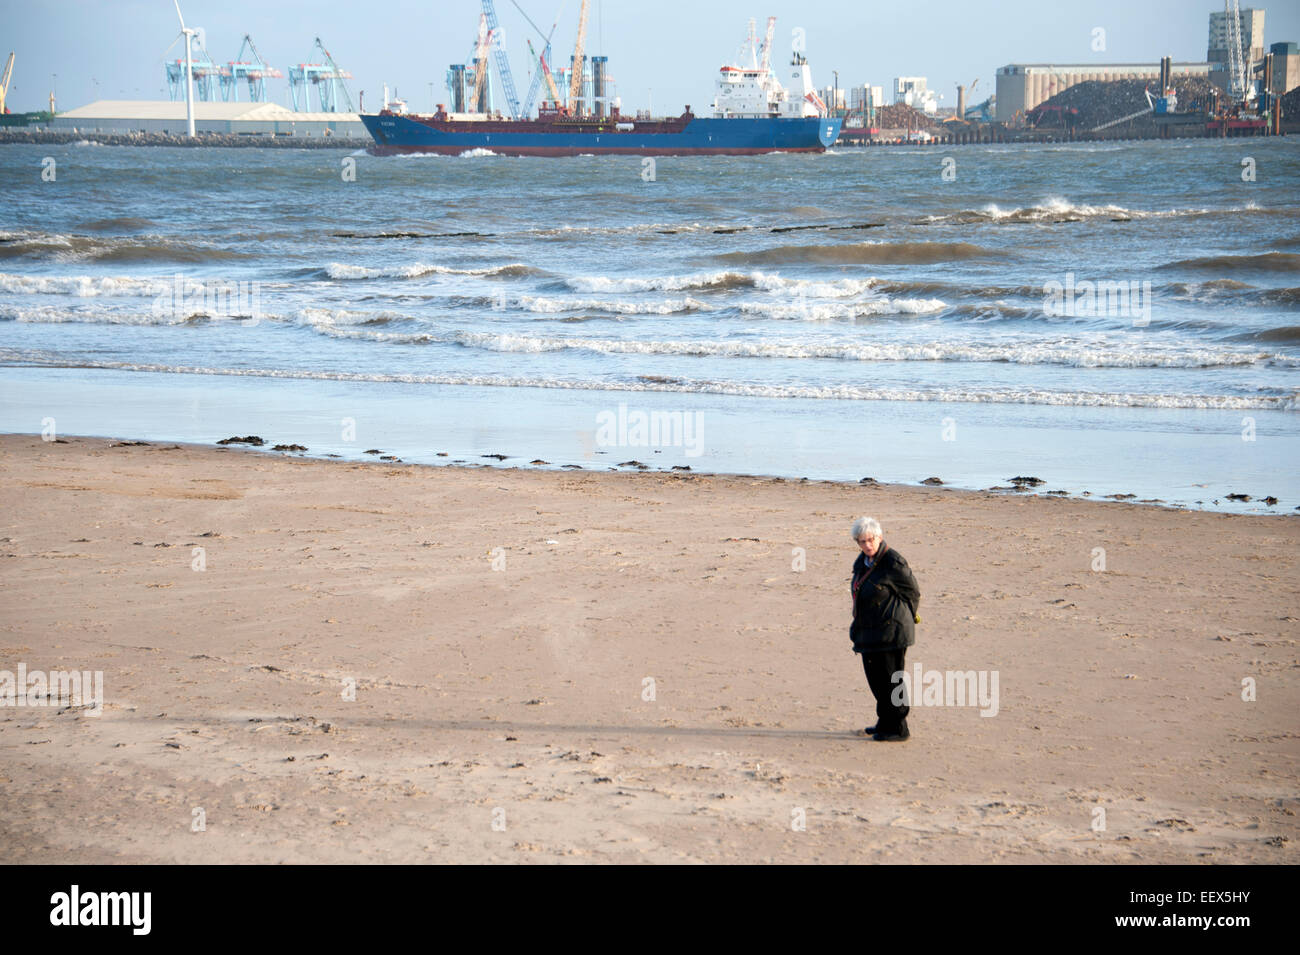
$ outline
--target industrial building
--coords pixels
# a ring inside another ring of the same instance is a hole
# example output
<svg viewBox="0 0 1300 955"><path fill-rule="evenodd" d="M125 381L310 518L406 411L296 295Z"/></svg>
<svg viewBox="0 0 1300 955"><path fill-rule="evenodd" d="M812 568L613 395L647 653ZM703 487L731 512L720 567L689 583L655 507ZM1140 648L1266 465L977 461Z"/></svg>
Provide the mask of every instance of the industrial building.
<svg viewBox="0 0 1300 955"><path fill-rule="evenodd" d="M850 88L848 108L852 110L864 111L870 108L876 108L885 104L883 93L883 87L878 85L863 85Z"/></svg>
<svg viewBox="0 0 1300 955"><path fill-rule="evenodd" d="M1150 81L1154 86L1160 79L1160 66L1155 63L1125 64L1094 64L1072 65L1042 64L1009 64L998 69L996 77L996 121L1009 122L1069 87L1088 81L1108 81L1134 79ZM1209 63L1182 62L1173 64L1173 77L1208 77L1213 65Z"/></svg>
<svg viewBox="0 0 1300 955"><path fill-rule="evenodd" d="M1272 92L1282 96L1300 85L1300 53L1295 42L1279 42L1271 45L1269 49L1274 59Z"/></svg>
<svg viewBox="0 0 1300 955"><path fill-rule="evenodd" d="M297 112L275 103L255 102L198 102L194 103L195 127L197 133L216 133L229 135L370 138L357 113L327 112ZM58 114L49 124L50 129L67 131L117 133L143 132L185 135L187 131L186 102L168 101L102 100Z"/></svg>

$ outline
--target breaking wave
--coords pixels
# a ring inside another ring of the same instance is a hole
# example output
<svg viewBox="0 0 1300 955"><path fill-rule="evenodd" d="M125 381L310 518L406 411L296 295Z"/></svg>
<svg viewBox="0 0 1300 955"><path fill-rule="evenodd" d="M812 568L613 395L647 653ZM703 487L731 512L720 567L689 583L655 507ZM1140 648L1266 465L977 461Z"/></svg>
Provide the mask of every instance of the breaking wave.
<svg viewBox="0 0 1300 955"><path fill-rule="evenodd" d="M0 293L64 295L80 298L96 297L155 295L166 290L172 280L168 278L72 276L34 276L0 273Z"/></svg>
<svg viewBox="0 0 1300 955"><path fill-rule="evenodd" d="M802 296L831 297L842 297L860 294L872 288L875 279L852 279L823 281L785 278L777 274L758 272L714 271L687 275L615 278L603 276L579 276L566 279L565 284L572 290L591 293L635 293L651 291L720 291L748 288L773 292L784 292Z"/></svg>
<svg viewBox="0 0 1300 955"><path fill-rule="evenodd" d="M168 262L207 263L218 260L242 260L250 258L253 254L170 237L149 235L110 237L64 234L28 233L0 235L0 259L24 258L110 262Z"/></svg>
<svg viewBox="0 0 1300 955"><path fill-rule="evenodd" d="M918 221L923 224L948 223L964 224L993 223L1035 223L1088 220L1114 220L1118 221L1201 216L1213 214L1259 212L1260 208L1253 204L1217 210L1202 207L1159 210L1135 209L1113 204L1094 205L1085 203L1076 203L1060 197L1052 197L1034 205L1005 208L995 203L989 203L977 209L966 209L951 213L929 215Z"/></svg>

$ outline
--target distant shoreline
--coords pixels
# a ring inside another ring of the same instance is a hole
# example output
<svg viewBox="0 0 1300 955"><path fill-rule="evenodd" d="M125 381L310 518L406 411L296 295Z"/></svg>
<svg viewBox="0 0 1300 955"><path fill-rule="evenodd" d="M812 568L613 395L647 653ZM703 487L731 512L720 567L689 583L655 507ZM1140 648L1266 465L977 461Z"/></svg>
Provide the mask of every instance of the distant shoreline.
<svg viewBox="0 0 1300 955"><path fill-rule="evenodd" d="M0 145L20 144L33 145L67 145L84 142L115 146L200 148L204 147L356 150L369 148L375 144L371 138L283 136L201 133L193 138L180 134L140 132L125 133L71 132L13 127L0 129ZM863 148L887 146L937 147L941 146L1088 143L1113 143L1137 141L1160 141L1158 134L1141 135L1127 134L1103 135L1076 134L1069 136L1048 132L999 130L935 135L927 141L907 140L905 131L900 130L867 139L858 139L850 135L837 141L830 148ZM1179 135L1171 138L1181 142L1199 140L1218 142L1218 137ZM1284 127L1282 135L1287 135L1288 129Z"/></svg>
<svg viewBox="0 0 1300 955"><path fill-rule="evenodd" d="M86 141L104 145L119 146L257 148L357 150L370 147L374 144L371 138L245 135L212 133L201 133L195 137L166 133L139 132L129 133L71 132L23 128L0 128L0 145L14 144L65 145Z"/></svg>

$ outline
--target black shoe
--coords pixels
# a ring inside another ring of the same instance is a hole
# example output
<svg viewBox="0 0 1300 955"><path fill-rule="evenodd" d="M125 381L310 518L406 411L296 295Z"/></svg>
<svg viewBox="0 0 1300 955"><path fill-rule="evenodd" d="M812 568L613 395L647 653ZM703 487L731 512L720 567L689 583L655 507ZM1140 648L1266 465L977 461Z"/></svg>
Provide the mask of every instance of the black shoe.
<svg viewBox="0 0 1300 955"><path fill-rule="evenodd" d="M905 724L895 729L882 732L877 732L871 737L876 741L903 741L910 738L910 732Z"/></svg>
<svg viewBox="0 0 1300 955"><path fill-rule="evenodd" d="M877 729L877 725L866 726L862 731L862 735L868 736L872 736L876 733Z"/></svg>

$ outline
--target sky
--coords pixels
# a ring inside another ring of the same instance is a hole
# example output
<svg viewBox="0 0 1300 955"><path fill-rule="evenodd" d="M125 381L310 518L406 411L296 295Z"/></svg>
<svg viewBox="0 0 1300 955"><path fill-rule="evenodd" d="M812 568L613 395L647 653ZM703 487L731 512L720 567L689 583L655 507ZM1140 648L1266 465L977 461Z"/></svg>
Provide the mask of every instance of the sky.
<svg viewBox="0 0 1300 955"><path fill-rule="evenodd" d="M700 114L708 112L718 66L735 60L753 16L761 33L770 14L778 17L774 47L782 62L789 56L793 30L802 29L816 84L829 87L837 70L839 86L884 85L889 99L894 76L926 76L946 107L955 104L955 84L977 82L973 102L994 91L996 68L1009 63L1156 63L1163 54L1180 61L1205 61L1209 13L1224 5L1198 0L1007 0L995 3L966 0L802 0L592 0L586 52L605 55L625 112L651 107L656 114L677 114L688 103ZM447 101L445 69L470 57L482 4L470 0L182 0L188 26L204 28L208 52L219 64L235 59L245 33L251 34L262 56L287 74L289 65L320 60L310 55L318 35L341 68L350 71L353 102L364 89L367 111L378 108L383 82L398 90L414 111ZM13 112L45 109L53 86L60 111L101 99L167 99L163 56L180 29L171 0L0 0L0 58L17 53L8 104ZM580 0L519 0L519 4L545 32L556 22L553 61L566 63L573 48ZM525 39L541 42L510 0L495 0L521 99L531 80ZM1300 3L1266 4L1266 43L1300 40ZM270 80L270 100L289 105L288 79ZM1104 50L1094 50L1097 29L1104 31Z"/></svg>

